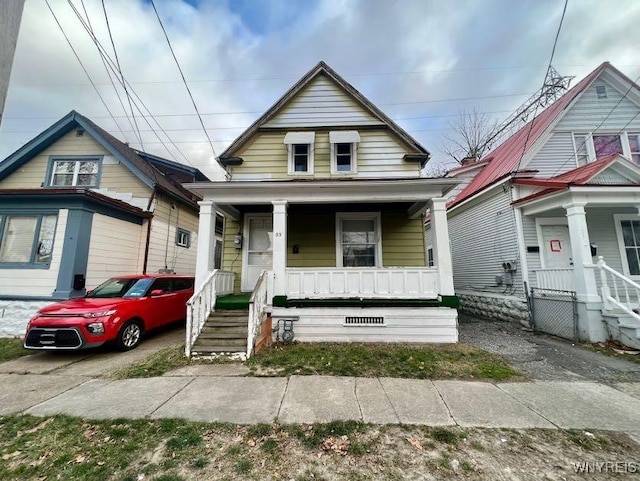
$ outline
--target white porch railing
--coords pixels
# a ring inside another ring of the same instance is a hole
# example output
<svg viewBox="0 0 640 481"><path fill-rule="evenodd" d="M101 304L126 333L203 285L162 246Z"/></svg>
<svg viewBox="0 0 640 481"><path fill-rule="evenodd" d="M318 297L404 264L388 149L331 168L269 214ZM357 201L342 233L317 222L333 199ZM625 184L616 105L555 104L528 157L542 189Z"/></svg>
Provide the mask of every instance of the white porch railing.
<svg viewBox="0 0 640 481"><path fill-rule="evenodd" d="M253 353L253 349L254 341L260 333L262 323L269 304L269 278L273 275L272 271L263 270L255 286L249 301L249 314L247 340L247 359L251 357Z"/></svg>
<svg viewBox="0 0 640 481"><path fill-rule="evenodd" d="M534 271L536 276L536 284L538 288L547 289L571 291L575 291L574 271L573 268L554 268L552 269L543 269Z"/></svg>
<svg viewBox="0 0 640 481"><path fill-rule="evenodd" d="M605 310L612 310L616 307L622 310L630 316L640 322L640 315L633 310L637 308L637 303L640 298L640 285L607 265L602 256L599 256L597 266L600 270L601 280L601 289L603 301L603 306Z"/></svg>
<svg viewBox="0 0 640 481"><path fill-rule="evenodd" d="M438 268L400 268L286 268L286 293L288 298L339 298L346 297L398 299L407 298L434 299L438 296Z"/></svg>
<svg viewBox="0 0 640 481"><path fill-rule="evenodd" d="M229 294L233 293L233 289L235 278L235 274L231 272L219 270L214 270L209 275L204 282L187 302L187 312L185 354L187 357L191 357L191 351L192 347L202 330L209 316L214 310L217 296Z"/></svg>

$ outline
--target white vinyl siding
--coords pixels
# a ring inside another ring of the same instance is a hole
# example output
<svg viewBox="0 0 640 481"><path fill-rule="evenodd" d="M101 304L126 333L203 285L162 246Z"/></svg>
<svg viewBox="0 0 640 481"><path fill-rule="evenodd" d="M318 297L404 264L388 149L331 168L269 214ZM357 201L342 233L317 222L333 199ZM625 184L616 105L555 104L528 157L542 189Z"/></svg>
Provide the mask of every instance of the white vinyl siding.
<svg viewBox="0 0 640 481"><path fill-rule="evenodd" d="M146 232L146 223L142 225L121 220L100 214L94 213L92 222L86 278L86 289L91 289L107 279L116 275L141 273L144 255L144 247Z"/></svg>
<svg viewBox="0 0 640 481"><path fill-rule="evenodd" d="M3 296L39 296L46 297L51 296L56 287L61 260L68 214L68 210L59 210L58 215L52 254L51 262L48 269L39 269L36 276L33 270L29 269L0 269L0 291Z"/></svg>
<svg viewBox="0 0 640 481"><path fill-rule="evenodd" d="M488 195L483 202L462 210L455 210L449 213L448 223L451 242L455 291L466 290L491 290L491 286L496 286L495 276L505 274L502 265L504 261L519 260L516 231L509 193L499 189ZM513 286L517 295L522 295L522 281L520 268L513 276ZM493 292L502 292L505 286L493 288Z"/></svg>
<svg viewBox="0 0 640 481"><path fill-rule="evenodd" d="M363 125L382 125L383 123L368 112L325 75L319 75L290 101L276 116L264 124L264 127L295 127L330 126Z"/></svg>
<svg viewBox="0 0 640 481"><path fill-rule="evenodd" d="M147 273L156 273L165 266L179 274L194 274L196 261L198 222L198 213L183 205L163 197L159 197L151 224L147 269ZM181 247L176 244L177 227L191 232L190 248ZM176 208L171 208L172 203Z"/></svg>
<svg viewBox="0 0 640 481"><path fill-rule="evenodd" d="M574 149L574 142L572 132L559 132L555 131L549 138L545 145L538 151L525 168L539 171L535 176L542 177L551 177L576 168L577 167Z"/></svg>

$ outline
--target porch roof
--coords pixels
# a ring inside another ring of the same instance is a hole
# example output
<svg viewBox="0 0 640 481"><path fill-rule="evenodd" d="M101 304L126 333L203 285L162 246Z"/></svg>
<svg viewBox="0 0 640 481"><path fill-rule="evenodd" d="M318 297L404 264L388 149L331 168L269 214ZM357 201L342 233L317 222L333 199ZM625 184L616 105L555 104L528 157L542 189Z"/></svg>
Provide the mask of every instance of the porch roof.
<svg viewBox="0 0 640 481"><path fill-rule="evenodd" d="M225 212L224 206L234 206L254 204L270 204L274 201L284 201L297 204L324 204L341 202L350 203L380 203L409 202L414 204L409 210L410 216L416 216L424 212L430 199L442 197L458 184L459 180L446 178L400 178L394 179L286 180L264 181L226 181L184 184L186 188L199 195L205 200L214 203Z"/></svg>

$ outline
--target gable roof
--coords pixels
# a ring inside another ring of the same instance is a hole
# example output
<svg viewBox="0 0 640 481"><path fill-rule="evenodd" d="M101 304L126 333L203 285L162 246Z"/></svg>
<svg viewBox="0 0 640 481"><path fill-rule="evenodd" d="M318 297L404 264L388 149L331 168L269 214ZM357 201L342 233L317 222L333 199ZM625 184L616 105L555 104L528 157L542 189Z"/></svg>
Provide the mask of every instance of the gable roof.
<svg viewBox="0 0 640 481"><path fill-rule="evenodd" d="M610 183L602 183L597 181L597 176L609 168L615 165L640 179L640 167L627 159L620 154L611 154L596 161L571 170L559 175L549 178L517 178L513 180L514 184L533 186L544 188L544 190L536 192L513 202L515 204L522 203L551 193L555 193L566 189L573 186L590 186L605 185L610 186ZM628 185L638 185L630 179Z"/></svg>
<svg viewBox="0 0 640 481"><path fill-rule="evenodd" d="M65 135L77 128L82 128L95 140L122 163L135 175L150 188L156 188L172 197L197 209L196 198L193 193L184 189L180 183L166 174L170 172L165 166L184 172L193 172L194 177L209 180L198 170L149 154L135 150L106 131L89 119L75 111L71 112L27 143L0 163L0 180L6 177Z"/></svg>
<svg viewBox="0 0 640 481"><path fill-rule="evenodd" d="M604 62L567 92L559 99L506 140L484 158L488 163L465 188L456 197L448 206L450 208L460 203L493 184L497 181L507 178L510 174L518 169L520 161L524 156L549 129L565 114L569 107L605 70L609 70L630 84L639 88L636 84L608 62Z"/></svg>
<svg viewBox="0 0 640 481"><path fill-rule="evenodd" d="M421 154L423 159L419 159L424 165L431 154L403 129L394 122L363 95L324 62L320 61L296 83L274 104L260 117L252 124L223 152L216 159L223 168L230 164L229 159L233 157L253 136L263 125L273 118L300 92L316 78L322 74L340 87L344 92L354 100L365 110L383 123L417 154Z"/></svg>

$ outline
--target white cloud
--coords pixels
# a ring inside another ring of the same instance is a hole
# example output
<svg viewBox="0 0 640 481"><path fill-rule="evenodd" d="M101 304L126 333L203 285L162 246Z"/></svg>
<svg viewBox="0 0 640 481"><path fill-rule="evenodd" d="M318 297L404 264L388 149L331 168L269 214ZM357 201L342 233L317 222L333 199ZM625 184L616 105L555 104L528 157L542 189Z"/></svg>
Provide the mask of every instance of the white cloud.
<svg viewBox="0 0 640 481"><path fill-rule="evenodd" d="M254 8L251 0L201 1L195 7L180 0L155 0L218 154L313 65L323 59L420 141L440 161L444 159L438 149L443 132L459 110L474 108L504 117L542 84L563 5L563 1L523 1L331 0L309 0L297 2L270 0L265 8ZM74 108L122 138L81 69L42 0L27 0L0 137L0 159L4 157ZM218 170L149 2L138 0L111 0L106 2L112 29L125 76L191 162L212 176ZM640 14L640 4L634 0L570 2L558 44L554 64L562 74L582 76L607 59L635 80L640 73L636 50L640 42L640 31L635 24ZM64 0L49 0L113 113L124 115L94 47ZM109 46L100 0L84 0L100 41ZM168 155L152 132L143 132L144 149L159 155ZM128 142L139 147L125 118L117 118ZM432 101L474 97L468 101ZM150 129L141 122L141 130Z"/></svg>

